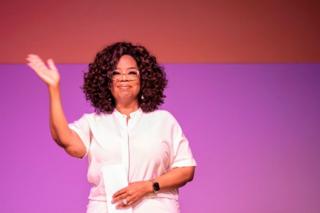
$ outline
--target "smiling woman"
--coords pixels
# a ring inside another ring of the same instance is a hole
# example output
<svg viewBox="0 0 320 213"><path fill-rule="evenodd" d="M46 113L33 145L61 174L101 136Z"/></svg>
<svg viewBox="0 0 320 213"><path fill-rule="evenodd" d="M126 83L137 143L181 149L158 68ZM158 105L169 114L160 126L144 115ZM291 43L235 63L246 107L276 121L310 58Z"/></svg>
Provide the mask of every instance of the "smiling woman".
<svg viewBox="0 0 320 213"><path fill-rule="evenodd" d="M157 62L156 57L150 54L146 48L140 45L136 45L126 42L118 42L106 47L99 52L97 54L93 62L89 64L89 71L85 74L83 90L87 98L96 110L96 112L112 112L116 105L116 100L112 93L113 83L117 84L127 82L127 81L118 82L121 77L116 77L122 75L127 74L127 80L131 81L132 71L138 72L140 89L136 98L140 107L145 112L151 112L157 109L164 101L165 97L163 93L167 83L166 75L163 68Z"/></svg>
<svg viewBox="0 0 320 213"><path fill-rule="evenodd" d="M132 56L128 55L123 55L119 60L115 71L112 72L112 78L111 76L112 81L111 92L113 96L117 102L118 107L123 108L128 108L126 107L129 103L138 106L137 99L138 94L140 90L140 83L139 74L136 62Z"/></svg>
<svg viewBox="0 0 320 213"><path fill-rule="evenodd" d="M196 164L189 146L189 143L176 119L168 112L164 110L158 110L159 105L163 103L165 97L163 93L167 83L165 72L152 55L142 46L124 42L118 42L106 47L96 55L94 62L89 64L89 71L85 73L83 90L87 98L95 109L95 113L85 114L78 120L72 123L67 123L62 106L59 87L60 75L52 59L48 59L48 66L36 55L28 55L28 64L47 85L50 93L50 127L52 138L72 156L80 158L87 156L89 160L88 175L88 181L92 184L86 213L126 212L141 213L149 212L158 213L179 213L178 194L178 188L192 180Z"/></svg>

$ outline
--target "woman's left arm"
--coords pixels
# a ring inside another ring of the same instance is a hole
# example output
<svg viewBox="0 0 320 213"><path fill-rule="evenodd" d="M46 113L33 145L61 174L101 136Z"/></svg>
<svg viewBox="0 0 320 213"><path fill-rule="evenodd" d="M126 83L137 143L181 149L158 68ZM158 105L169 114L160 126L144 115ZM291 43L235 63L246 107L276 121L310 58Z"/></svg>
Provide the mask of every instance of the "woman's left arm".
<svg viewBox="0 0 320 213"><path fill-rule="evenodd" d="M162 191L174 189L183 186L188 182L192 181L193 179L195 168L195 166L190 166L192 167L180 167L171 169L170 171L160 176L151 182L158 182L160 187L161 192Z"/></svg>
<svg viewBox="0 0 320 213"><path fill-rule="evenodd" d="M116 206L119 208L124 208L133 205L140 200L145 196L153 192L153 183L158 182L160 187L160 191L165 191L178 188L185 185L187 182L192 181L194 175L195 169L194 165L189 167L180 167L174 168L162 175L158 177L154 180L134 182L129 184L129 186L122 189L117 192L113 195L113 203L120 203ZM127 202L122 202L125 200Z"/></svg>

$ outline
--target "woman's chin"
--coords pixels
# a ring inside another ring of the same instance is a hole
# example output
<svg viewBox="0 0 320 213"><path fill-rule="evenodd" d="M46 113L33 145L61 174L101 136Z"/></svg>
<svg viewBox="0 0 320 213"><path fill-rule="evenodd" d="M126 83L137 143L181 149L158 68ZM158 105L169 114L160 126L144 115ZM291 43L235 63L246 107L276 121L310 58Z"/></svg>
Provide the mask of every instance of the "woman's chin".
<svg viewBox="0 0 320 213"><path fill-rule="evenodd" d="M116 100L116 102L126 103L130 103L134 101L137 101L137 97L132 95L133 94L127 93L128 94L124 93L120 95Z"/></svg>

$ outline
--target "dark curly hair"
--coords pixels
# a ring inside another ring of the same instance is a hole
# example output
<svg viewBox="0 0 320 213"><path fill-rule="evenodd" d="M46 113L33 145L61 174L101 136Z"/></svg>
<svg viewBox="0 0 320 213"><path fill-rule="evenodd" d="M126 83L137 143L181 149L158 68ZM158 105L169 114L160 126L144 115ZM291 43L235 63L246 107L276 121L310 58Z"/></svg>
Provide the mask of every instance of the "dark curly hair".
<svg viewBox="0 0 320 213"><path fill-rule="evenodd" d="M121 56L126 55L130 55L136 60L140 75L140 91L138 95L138 102L141 109L145 112L151 112L157 109L164 101L165 96L164 94L164 90L167 84L166 74L163 67L158 64L155 56L151 55L147 49L140 45L135 45L129 42L117 42L106 47L96 54L96 56L93 62L89 64L88 70L84 75L84 84L81 88L85 94L86 100L89 101L97 113L109 113L113 112L116 103L110 89L112 83L111 74L114 70Z"/></svg>

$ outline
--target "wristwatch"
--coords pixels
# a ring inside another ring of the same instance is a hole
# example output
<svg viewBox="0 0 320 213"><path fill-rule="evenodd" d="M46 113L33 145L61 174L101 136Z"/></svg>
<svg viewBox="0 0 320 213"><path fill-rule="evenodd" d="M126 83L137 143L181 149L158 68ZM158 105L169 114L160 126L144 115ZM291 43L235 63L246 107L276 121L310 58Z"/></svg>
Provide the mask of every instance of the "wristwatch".
<svg viewBox="0 0 320 213"><path fill-rule="evenodd" d="M153 188L153 192L156 193L160 190L160 186L158 182L153 182L153 186L152 184Z"/></svg>

